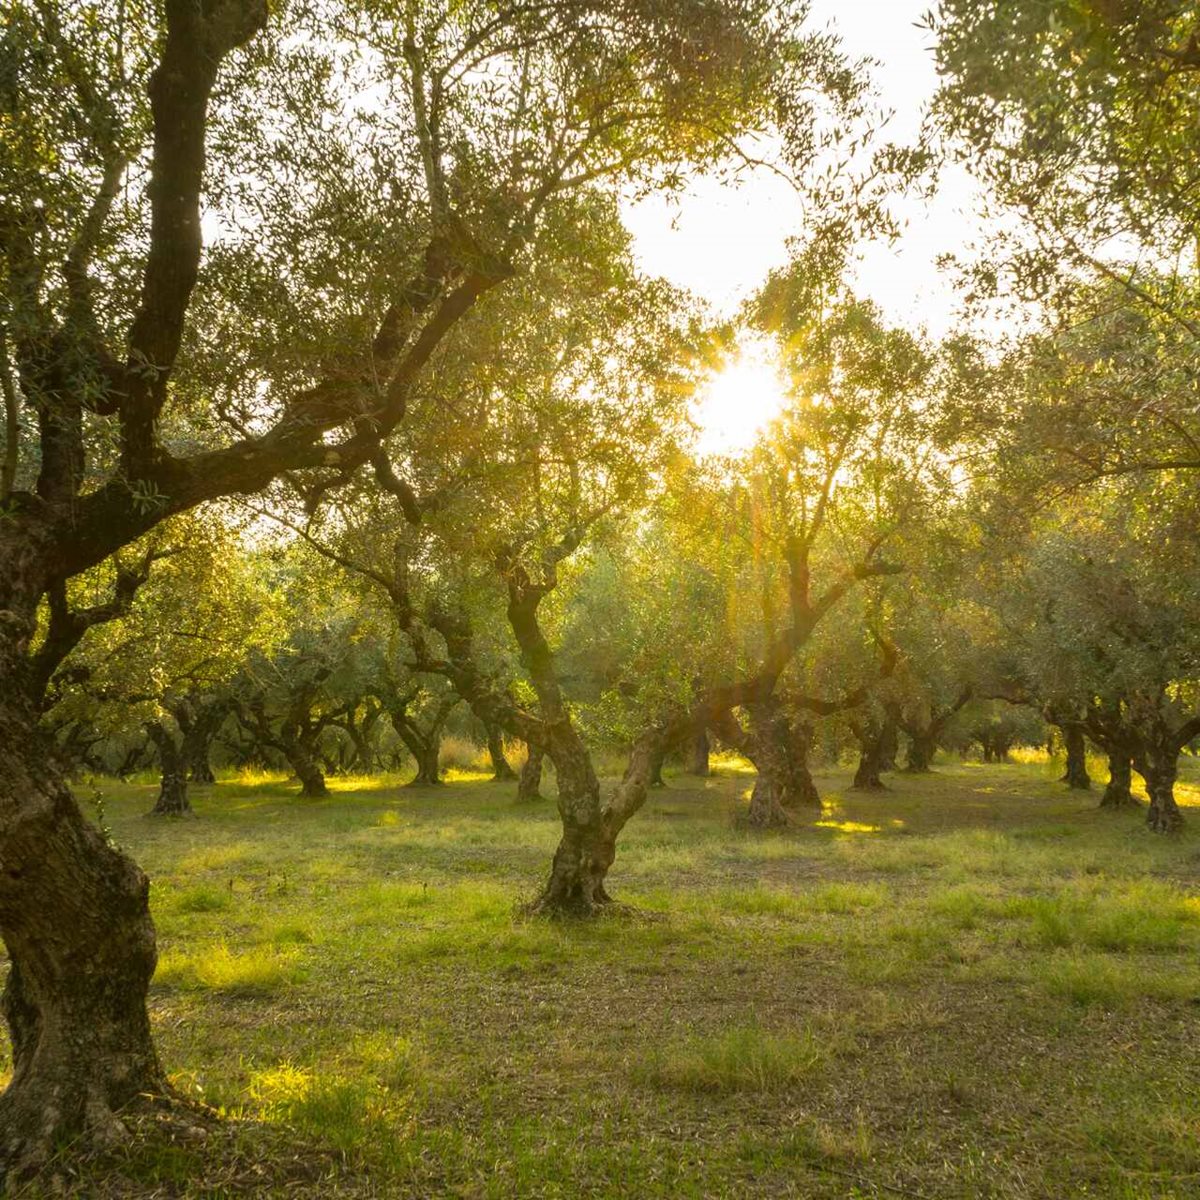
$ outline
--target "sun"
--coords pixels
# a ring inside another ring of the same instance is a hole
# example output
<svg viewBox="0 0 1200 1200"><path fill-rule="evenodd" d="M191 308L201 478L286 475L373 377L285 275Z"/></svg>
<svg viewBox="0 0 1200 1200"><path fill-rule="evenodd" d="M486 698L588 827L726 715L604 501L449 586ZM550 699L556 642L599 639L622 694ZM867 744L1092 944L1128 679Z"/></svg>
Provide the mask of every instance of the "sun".
<svg viewBox="0 0 1200 1200"><path fill-rule="evenodd" d="M747 450L770 421L779 414L785 403L785 384L775 348L766 338L745 338L741 339L734 356L698 390L691 415L699 430L696 448L698 454L736 454Z"/></svg>

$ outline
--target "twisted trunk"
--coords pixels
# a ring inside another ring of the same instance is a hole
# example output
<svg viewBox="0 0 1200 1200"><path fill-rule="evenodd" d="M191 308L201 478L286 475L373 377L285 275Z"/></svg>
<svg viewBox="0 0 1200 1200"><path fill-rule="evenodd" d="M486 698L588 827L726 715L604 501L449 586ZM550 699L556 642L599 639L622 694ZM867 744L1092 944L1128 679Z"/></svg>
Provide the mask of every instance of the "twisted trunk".
<svg viewBox="0 0 1200 1200"><path fill-rule="evenodd" d="M1091 782L1086 763L1086 744L1083 727L1077 723L1069 722L1061 725L1066 753L1066 770L1060 782L1064 782L1071 790L1090 790Z"/></svg>
<svg viewBox="0 0 1200 1200"><path fill-rule="evenodd" d="M1100 807L1116 809L1141 807L1138 801L1132 794L1132 755L1128 747L1119 747L1108 750L1109 779L1100 802Z"/></svg>
<svg viewBox="0 0 1200 1200"><path fill-rule="evenodd" d="M230 703L225 699L210 698L199 698L189 706L190 710L187 720L179 722L182 733L182 756L190 781L199 784L212 784L216 782L210 759L212 745L230 710Z"/></svg>
<svg viewBox="0 0 1200 1200"><path fill-rule="evenodd" d="M552 862L550 878L531 911L556 915L590 916L613 902L605 887L607 875L615 859L617 838L629 820L644 804L656 762L669 739L669 729L658 727L645 731L633 744L624 776L609 800L601 804L599 785L583 745L575 736L567 736L550 751L559 777L559 811L564 830Z"/></svg>
<svg viewBox="0 0 1200 1200"><path fill-rule="evenodd" d="M283 735L280 745L293 771L301 784L300 796L304 798L323 798L329 795L325 775L316 753L315 738L307 737L302 732Z"/></svg>
<svg viewBox="0 0 1200 1200"><path fill-rule="evenodd" d="M132 860L110 845L83 816L55 766L56 759L22 690L22 649L9 628L0 630L0 929L12 963L4 993L4 1010L12 1043L13 1075L0 1101L0 1175L39 1166L61 1141L82 1134L94 1142L109 1143L124 1133L116 1114L141 1097L165 1094L167 1087L151 1038L146 1006L147 988L156 964L155 936L148 905L149 881Z"/></svg>
<svg viewBox="0 0 1200 1200"><path fill-rule="evenodd" d="M800 810L821 810L821 801L807 764L811 733L803 722L791 723L772 699L748 705L749 728L745 730L728 714L716 730L722 740L732 745L755 765L758 776L751 793L750 806L745 819L748 824L757 828L780 828L791 824L793 812Z"/></svg>
<svg viewBox="0 0 1200 1200"><path fill-rule="evenodd" d="M158 750L161 767L160 791L150 815L171 816L193 815L187 791L187 781L185 761L180 744L174 735L161 721L152 720L145 723L146 731Z"/></svg>
<svg viewBox="0 0 1200 1200"><path fill-rule="evenodd" d="M408 705L415 697L411 695L393 703L389 713L394 728L416 763L416 775L406 786L424 787L439 786L443 783L440 776L440 751L443 729L447 718L458 702L457 696L443 700L435 711L427 726L423 728L408 711Z"/></svg>
<svg viewBox="0 0 1200 1200"><path fill-rule="evenodd" d="M601 807L599 783L586 750L575 731L568 726L557 731L547 750L555 766L558 793L557 806L562 825L562 835L552 861L550 876L533 907L534 911L587 916L611 900L604 887L607 874L615 858L615 833L607 827Z"/></svg>
<svg viewBox="0 0 1200 1200"><path fill-rule="evenodd" d="M407 786L424 787L441 786L443 782L440 777L440 730L413 753L416 764L416 774Z"/></svg>
<svg viewBox="0 0 1200 1200"><path fill-rule="evenodd" d="M886 786L880 777L894 759L895 747L895 723L888 718L880 722L852 723L860 745L860 757L852 785L856 790L885 790Z"/></svg>
<svg viewBox="0 0 1200 1200"><path fill-rule="evenodd" d="M518 802L535 801L542 799L540 792L544 755L544 749L529 743L526 760L521 769L518 780L517 797Z"/></svg>
<svg viewBox="0 0 1200 1200"><path fill-rule="evenodd" d="M907 750L905 769L907 773L927 773L931 771L934 757L937 749L936 734L923 730L915 732L910 731L910 738ZM985 745L985 762L987 750Z"/></svg>
<svg viewBox="0 0 1200 1200"><path fill-rule="evenodd" d="M700 777L708 777L710 773L710 744L707 729L701 726L693 735L688 745L685 769L688 774Z"/></svg>
<svg viewBox="0 0 1200 1200"><path fill-rule="evenodd" d="M1148 746L1135 764L1138 771L1144 778L1150 802L1147 814L1147 825L1153 832L1166 833L1176 832L1183 827L1183 819L1174 796L1174 787L1177 776L1179 751L1175 747L1163 744L1153 744Z"/></svg>
<svg viewBox="0 0 1200 1200"><path fill-rule="evenodd" d="M352 751L351 755L344 765L345 773L369 775L375 771L377 764L377 756L372 743L372 736L383 710L372 701L368 700L364 705L364 711L361 721L356 720L356 713L353 709L346 713L340 727L344 730L350 740Z"/></svg>
<svg viewBox="0 0 1200 1200"><path fill-rule="evenodd" d="M651 761L648 786L655 789L665 788L666 784L662 773L666 756L666 748L662 747L653 754Z"/></svg>
<svg viewBox="0 0 1200 1200"><path fill-rule="evenodd" d="M501 731L497 725L489 724L486 729L487 735L487 746L493 770L493 781L499 782L516 779L517 775L505 755Z"/></svg>

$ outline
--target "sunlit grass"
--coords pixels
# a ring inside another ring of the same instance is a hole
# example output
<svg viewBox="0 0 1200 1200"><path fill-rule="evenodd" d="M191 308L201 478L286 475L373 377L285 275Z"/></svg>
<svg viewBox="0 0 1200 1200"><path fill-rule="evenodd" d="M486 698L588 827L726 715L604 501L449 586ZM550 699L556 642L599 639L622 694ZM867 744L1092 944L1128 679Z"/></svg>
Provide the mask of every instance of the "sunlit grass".
<svg viewBox="0 0 1200 1200"><path fill-rule="evenodd" d="M1010 1200L1033 1195L1172 1195L1122 1190L1131 1170L1178 1174L1198 1169L1193 1117L1200 965L1199 828L1169 839L1145 833L1140 813L1100 813L1097 793L1068 793L1048 761L990 766L939 761L932 776L891 776L885 794L846 791L848 768L817 773L830 807L822 818L767 835L737 825L751 775L729 759L706 781L670 773L621 838L609 888L634 908L591 923L529 919L522 908L543 882L560 831L554 804L514 805L512 787L481 776L436 789L410 789L391 776L302 805L279 781L226 781L196 794L197 821L169 825L144 818L153 785L105 785L112 830L150 872L161 959L151 1009L165 1060L181 1088L239 1118L229 1135L254 1162L328 1151L299 1194L575 1196L584 1178L602 1195L876 1195L890 1183L926 1195L961 1196L966 1162L975 1193ZM226 1139L122 1161L138 1180L126 1193L201 1196L231 1191L214 1167ZM1199 765L1184 762L1189 789Z"/></svg>
<svg viewBox="0 0 1200 1200"><path fill-rule="evenodd" d="M649 1060L637 1065L632 1073L636 1081L658 1088L697 1092L770 1092L794 1085L828 1062L832 1053L831 1039L806 1030L796 1033L772 1033L752 1024L735 1026L712 1035L691 1037L676 1045L656 1050Z"/></svg>
<svg viewBox="0 0 1200 1200"><path fill-rule="evenodd" d="M304 971L289 952L263 947L255 947L240 951L232 951L223 942L188 953L169 951L160 957L155 982L163 986L191 990L207 990L235 995L256 996L276 992L302 979Z"/></svg>

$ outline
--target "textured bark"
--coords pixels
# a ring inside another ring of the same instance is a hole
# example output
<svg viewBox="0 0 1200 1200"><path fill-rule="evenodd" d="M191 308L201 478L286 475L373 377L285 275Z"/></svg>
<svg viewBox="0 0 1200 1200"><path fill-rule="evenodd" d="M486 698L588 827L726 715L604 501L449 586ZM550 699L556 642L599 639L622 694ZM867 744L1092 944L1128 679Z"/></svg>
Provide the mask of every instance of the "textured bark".
<svg viewBox="0 0 1200 1200"><path fill-rule="evenodd" d="M909 773L924 773L930 771L941 738L950 723L970 700L973 694L973 688L968 686L961 689L953 702L943 709L931 709L924 714L925 720L904 720L902 725L909 738L905 768Z"/></svg>
<svg viewBox="0 0 1200 1200"><path fill-rule="evenodd" d="M147 721L145 727L148 735L158 750L161 768L160 791L150 815L160 816L180 816L193 815L187 791L187 780L185 763L180 743L175 734L160 720Z"/></svg>
<svg viewBox="0 0 1200 1200"><path fill-rule="evenodd" d="M806 763L811 735L804 722L791 723L773 699L747 706L750 727L744 729L728 714L714 730L720 738L734 747L752 762L758 774L745 818L746 823L757 828L780 828L791 824L794 812L821 812L821 800Z"/></svg>
<svg viewBox="0 0 1200 1200"><path fill-rule="evenodd" d="M892 720L851 722L860 746L860 756L852 786L857 790L885 790L886 786L881 779L883 771L888 769L894 758L896 739L895 735L896 727Z"/></svg>
<svg viewBox="0 0 1200 1200"><path fill-rule="evenodd" d="M1128 748L1110 749L1108 754L1109 772L1109 780L1100 801L1100 807L1116 809L1140 807L1140 802L1132 795L1132 756Z"/></svg>
<svg viewBox="0 0 1200 1200"><path fill-rule="evenodd" d="M440 731L436 731L433 736L427 739L414 756L416 764L416 775L406 786L425 787L441 786L443 782L440 776L440 748L441 740Z"/></svg>
<svg viewBox="0 0 1200 1200"><path fill-rule="evenodd" d="M906 756L905 771L911 773L926 773L932 770L932 763L937 750L936 737L925 732L911 733Z"/></svg>
<svg viewBox="0 0 1200 1200"><path fill-rule="evenodd" d="M708 777L710 773L710 744L707 729L702 726L693 735L688 744L686 763L685 769L688 774L699 777Z"/></svg>
<svg viewBox="0 0 1200 1200"><path fill-rule="evenodd" d="M517 801L522 802L541 800L540 788L543 768L544 752L540 747L529 745L526 760L521 769L518 780Z"/></svg>
<svg viewBox="0 0 1200 1200"><path fill-rule="evenodd" d="M440 764L440 751L443 729L448 716L459 701L458 696L444 698L424 724L409 712L409 707L419 693L413 692L406 695L393 698L389 706L389 715L396 733L404 743L416 765L416 774L407 786L428 787L441 785Z"/></svg>
<svg viewBox="0 0 1200 1200"><path fill-rule="evenodd" d="M658 749L652 758L650 766L649 787L659 789L667 787L662 773L666 756L666 747Z"/></svg>
<svg viewBox="0 0 1200 1200"><path fill-rule="evenodd" d="M316 752L315 739L285 732L277 744L286 758L288 763L301 785L300 796L304 798L323 798L329 795L325 775Z"/></svg>
<svg viewBox="0 0 1200 1200"><path fill-rule="evenodd" d="M184 698L176 707L169 700L166 705L174 714L182 734L181 751L185 768L191 783L212 784L216 782L210 759L212 744L230 712L231 704L225 696L195 695Z"/></svg>
<svg viewBox="0 0 1200 1200"><path fill-rule="evenodd" d="M86 1141L108 1143L124 1133L116 1113L140 1097L164 1094L167 1088L150 1035L145 996L156 963L155 936L148 905L149 881L131 860L111 846L81 813L54 766L55 758L16 682L22 673L11 643L0 649L0 926L12 965L3 997L13 1051L13 1077L0 1102L0 1173L20 1173L43 1163L61 1139L83 1134Z"/></svg>
<svg viewBox="0 0 1200 1200"><path fill-rule="evenodd" d="M663 753L673 731L665 727L646 730L633 745L624 776L607 802L600 803L599 785L586 752L582 756L560 753L554 761L559 775L559 810L563 823L563 834L552 861L550 878L531 911L552 915L592 916L613 902L606 889L606 878L615 859L617 839L627 822L644 804L652 776L654 760Z"/></svg>
<svg viewBox="0 0 1200 1200"><path fill-rule="evenodd" d="M383 707L371 697L365 697L354 703L346 705L340 715L331 721L346 734L349 744L343 743L338 747L338 768L341 774L371 775L377 768L377 757L373 739L375 727L383 714Z"/></svg>
<svg viewBox="0 0 1200 1200"><path fill-rule="evenodd" d="M487 746L493 770L493 780L498 782L516 779L517 775L508 760L505 754L501 730L496 725L487 725Z"/></svg>
<svg viewBox="0 0 1200 1200"><path fill-rule="evenodd" d="M533 909L537 912L581 916L589 915L612 900L605 889L605 880L615 857L615 834L606 827L601 808L599 783L587 753L577 736L568 736L566 730L559 743L549 750L555 766L558 784L558 809L562 825L562 834L552 861L550 875Z"/></svg>
<svg viewBox="0 0 1200 1200"><path fill-rule="evenodd" d="M1086 742L1082 726L1073 722L1062 724L1063 739L1066 751L1066 770L1060 782L1064 782L1071 790L1091 790L1091 780L1087 770L1086 757Z"/></svg>
<svg viewBox="0 0 1200 1200"><path fill-rule="evenodd" d="M1154 832L1165 833L1177 832L1183 825L1183 818L1174 796L1174 789L1178 767L1178 750L1172 746L1155 745L1148 748L1138 762L1137 769L1143 775L1150 801L1146 819L1148 827Z"/></svg>

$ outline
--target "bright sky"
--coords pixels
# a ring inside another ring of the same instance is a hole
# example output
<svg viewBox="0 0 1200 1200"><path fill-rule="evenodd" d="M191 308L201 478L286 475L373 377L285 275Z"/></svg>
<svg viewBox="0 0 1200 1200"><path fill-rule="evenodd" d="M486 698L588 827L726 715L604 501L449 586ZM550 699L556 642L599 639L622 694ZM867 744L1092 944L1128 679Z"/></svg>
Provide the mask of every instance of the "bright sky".
<svg viewBox="0 0 1200 1200"><path fill-rule="evenodd" d="M735 188L710 179L698 179L675 204L657 196L630 206L625 212L642 266L702 296L720 313L731 316L739 305L786 256L785 240L802 230L802 213L796 197L779 177L761 170ZM978 234L972 214L974 191L965 173L949 173L932 202L906 201L895 208L905 227L900 243L867 247L855 278L858 292L875 300L892 320L942 335L952 326L956 301L950 280L937 271L938 255L958 251ZM872 72L883 104L895 112L886 136L901 143L914 137L937 82L928 33L915 27L931 0L812 0L812 21L838 29L848 54L879 60ZM762 359L761 347L750 347L743 361L717 380L699 405L698 419L702 427L701 451L743 449L779 404L773 368Z"/></svg>

